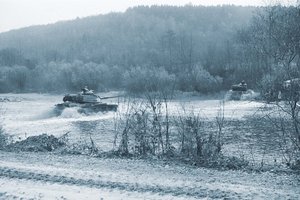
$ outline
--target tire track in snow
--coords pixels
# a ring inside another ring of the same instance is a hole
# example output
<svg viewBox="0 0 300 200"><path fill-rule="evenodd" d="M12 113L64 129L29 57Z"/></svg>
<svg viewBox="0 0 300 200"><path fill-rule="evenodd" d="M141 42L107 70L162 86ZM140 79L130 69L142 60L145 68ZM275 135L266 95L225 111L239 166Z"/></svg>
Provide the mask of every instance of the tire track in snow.
<svg viewBox="0 0 300 200"><path fill-rule="evenodd" d="M126 183L110 181L105 181L93 179L88 179L76 178L67 176L44 173L28 172L17 169L16 168L0 167L0 177L15 179L20 179L45 182L62 184L63 185L70 185L83 186L93 188L101 188L123 190L123 191L145 193L145 192L156 193L162 195L166 194L174 196L185 196L187 197L221 199L228 198L232 199L241 197L237 193L228 191L224 191L219 189L213 190L207 188L193 187L171 187L159 185L150 185L134 183Z"/></svg>

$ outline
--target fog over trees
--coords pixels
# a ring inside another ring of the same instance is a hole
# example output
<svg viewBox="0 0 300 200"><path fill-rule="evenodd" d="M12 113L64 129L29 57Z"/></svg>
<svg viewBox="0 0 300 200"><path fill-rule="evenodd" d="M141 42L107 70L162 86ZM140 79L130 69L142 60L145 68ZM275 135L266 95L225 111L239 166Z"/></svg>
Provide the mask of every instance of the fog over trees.
<svg viewBox="0 0 300 200"><path fill-rule="evenodd" d="M261 84L270 76L274 77L273 66L299 66L299 11L297 7L283 7L279 6L262 8L233 6L220 6L214 7L192 6L177 7L171 6L141 6L129 9L124 13L114 13L61 22L49 25L35 26L7 32L0 34L0 92L23 92L30 91L55 92L76 91L85 85L98 91L109 89L125 89L132 92L141 92L146 89L159 90L165 85L172 85L175 89L183 91L194 91L206 93L228 89L231 84L245 80L251 88L261 89ZM158 87L151 87L146 84L154 82L163 83Z"/></svg>

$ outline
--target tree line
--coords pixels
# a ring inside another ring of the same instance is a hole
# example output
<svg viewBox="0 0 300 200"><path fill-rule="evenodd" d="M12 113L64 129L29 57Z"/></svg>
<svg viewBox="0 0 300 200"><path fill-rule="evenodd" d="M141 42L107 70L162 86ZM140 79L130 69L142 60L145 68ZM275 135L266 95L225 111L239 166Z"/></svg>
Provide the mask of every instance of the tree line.
<svg viewBox="0 0 300 200"><path fill-rule="evenodd" d="M0 92L14 91L18 92L31 91L56 92L76 90L86 85L96 90L117 89L125 89L132 92L140 92L159 89L167 84L180 91L194 91L206 93L229 89L232 84L245 80L251 88L258 89L267 94L276 84L280 86L280 81L290 78L284 77L278 78L275 74L282 69L298 68L299 64L299 8L295 6L285 7L281 6L257 7L224 6L208 7L187 5L182 7L170 6L141 6L129 9L123 13L113 13L79 19L42 26L35 26L0 34ZM158 86L148 85L148 79L157 80L157 83L163 83ZM280 80L275 84L271 83L273 79ZM294 72L290 77L294 77L299 76Z"/></svg>

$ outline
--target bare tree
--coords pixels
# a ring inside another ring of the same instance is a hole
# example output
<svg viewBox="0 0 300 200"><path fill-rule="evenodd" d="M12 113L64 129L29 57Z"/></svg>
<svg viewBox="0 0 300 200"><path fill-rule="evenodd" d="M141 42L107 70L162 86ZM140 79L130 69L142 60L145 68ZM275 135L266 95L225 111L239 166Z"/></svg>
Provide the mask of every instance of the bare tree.
<svg viewBox="0 0 300 200"><path fill-rule="evenodd" d="M187 112L184 109L184 112L179 114L179 115L175 120L175 122L178 132L180 135L181 153L190 157L198 159L202 159L204 155L203 149L206 138L206 137L203 131L205 129L203 128L204 124L203 119L201 118L199 114L195 114L193 111Z"/></svg>
<svg viewBox="0 0 300 200"><path fill-rule="evenodd" d="M217 151L220 152L221 152L221 149L223 145L223 129L225 125L225 118L224 114L225 110L225 103L226 102L222 101L220 103L218 112L216 117L217 131Z"/></svg>
<svg viewBox="0 0 300 200"><path fill-rule="evenodd" d="M251 40L255 49L262 54L267 62L268 70L268 81L263 82L263 84L267 82L269 83L264 85L264 87L270 87L264 91L269 91L271 97L278 94L280 89L282 92L282 102L277 103L277 112L267 115L267 117L281 134L281 138L280 145L285 152L289 151L295 161L299 160L300 144L300 103L300 64L300 10L299 3L295 6L286 7L278 5L274 6L269 6L263 9L253 20L250 30ZM290 164L291 160L289 157L287 164Z"/></svg>
<svg viewBox="0 0 300 200"><path fill-rule="evenodd" d="M120 121L122 124L122 129L121 138L119 146L119 153L122 155L129 155L129 134L132 127L132 117L134 113L134 103L132 103L130 99L127 102L126 109L124 114L120 120Z"/></svg>

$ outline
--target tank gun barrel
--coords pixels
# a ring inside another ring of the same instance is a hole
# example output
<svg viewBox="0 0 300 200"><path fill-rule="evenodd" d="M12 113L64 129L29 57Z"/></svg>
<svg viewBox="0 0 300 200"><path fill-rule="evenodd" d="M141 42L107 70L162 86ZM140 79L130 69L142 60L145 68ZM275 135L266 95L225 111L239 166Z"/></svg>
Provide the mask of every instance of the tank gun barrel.
<svg viewBox="0 0 300 200"><path fill-rule="evenodd" d="M109 99L113 98L124 97L121 95L117 96L113 96L109 97L102 97L98 96L101 100L104 99Z"/></svg>

